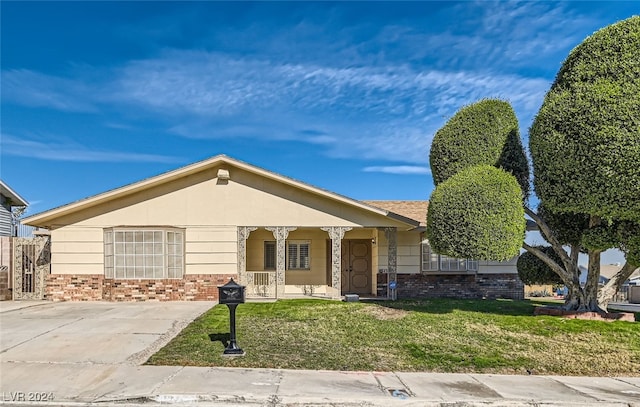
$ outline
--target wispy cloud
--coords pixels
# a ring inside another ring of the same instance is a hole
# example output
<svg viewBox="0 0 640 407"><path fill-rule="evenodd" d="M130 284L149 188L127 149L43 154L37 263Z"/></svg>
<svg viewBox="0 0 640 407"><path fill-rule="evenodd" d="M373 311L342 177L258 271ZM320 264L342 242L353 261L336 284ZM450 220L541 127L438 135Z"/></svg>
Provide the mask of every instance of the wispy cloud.
<svg viewBox="0 0 640 407"><path fill-rule="evenodd" d="M134 62L124 68L115 84L117 90L111 95L115 99L153 110L163 111L172 114L184 113L205 117L229 117L250 110L261 109L267 112L277 109L307 113L334 111L342 111L352 115L381 115L406 118L423 117L431 110L447 111L480 97L495 96L509 97L529 109L538 102L549 84L549 80L523 77L513 74L497 74L487 71L452 71L415 69L408 66L360 67L336 68L309 64L305 65L268 62L244 58L235 58L215 53L173 51L161 58Z"/></svg>
<svg viewBox="0 0 640 407"><path fill-rule="evenodd" d="M70 112L93 112L97 110L91 99L90 92L91 86L81 80L77 80L51 76L29 70L22 69L2 71L1 75L2 85L2 99L30 107L43 107Z"/></svg>
<svg viewBox="0 0 640 407"><path fill-rule="evenodd" d="M400 174L415 175L430 174L431 172L428 167L420 166L409 166L403 165L401 166L371 166L363 168L363 172L378 172L392 174Z"/></svg>
<svg viewBox="0 0 640 407"><path fill-rule="evenodd" d="M8 134L2 133L1 138L2 140L3 154L56 161L87 162L143 162L174 163L182 161L182 159L175 157L160 155L94 149L72 142L62 143L47 141L43 141L16 137ZM53 137L48 137L47 140L53 139Z"/></svg>
<svg viewBox="0 0 640 407"><path fill-rule="evenodd" d="M209 53L172 51L162 58L135 62L123 67L114 82L87 93L101 95L88 103L99 105L108 103L112 109L120 106L133 107L158 115L169 124L169 132L188 138L212 138L236 137L281 140L295 140L323 145L331 155L395 160L400 159L415 163L426 163L431 136L460 107L484 97L500 97L511 101L519 115L527 124L542 100L550 82L546 79L521 77L513 74L497 74L467 71L416 70L408 66L331 68L314 65L299 65L279 64ZM47 77L49 84L45 89L61 89L70 79ZM309 128L321 129L322 134L304 133ZM88 85L79 83L71 89L83 88Z"/></svg>
<svg viewBox="0 0 640 407"><path fill-rule="evenodd" d="M566 50L581 39L578 33L590 21L571 12L561 3L478 1L443 7L438 12L459 16L457 25L438 32L421 23L419 17L410 24L391 23L361 38L361 27L341 27L339 39L323 26L325 19L307 20L277 30L257 24L234 31L228 27L212 33L210 37L228 44L228 49L240 44L246 52L167 49L152 57L126 62L115 68L91 68L67 77L56 77L26 70L3 71L3 99L26 106L48 107L57 110L87 112L104 110L145 114L171 134L194 139L246 138L279 141L293 140L315 144L329 156L393 161L426 165L432 136L460 107L487 97L503 98L512 103L525 133L553 79L547 75L524 73L512 68L529 62L531 58L544 58ZM171 157L103 151L89 153L102 160L167 160ZM74 146L54 145L57 156L78 159ZM124 118L112 118L106 126L119 129L132 129ZM326 24L332 24L333 15L328 12ZM367 52L372 49L380 50L374 56ZM282 44L295 44L295 51Z"/></svg>

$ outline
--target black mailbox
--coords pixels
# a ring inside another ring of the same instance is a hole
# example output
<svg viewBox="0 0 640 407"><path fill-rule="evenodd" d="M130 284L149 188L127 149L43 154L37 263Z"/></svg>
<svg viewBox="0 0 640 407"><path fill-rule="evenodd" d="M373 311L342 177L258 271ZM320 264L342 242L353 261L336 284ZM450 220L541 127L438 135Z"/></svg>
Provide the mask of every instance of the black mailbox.
<svg viewBox="0 0 640 407"><path fill-rule="evenodd" d="M227 284L218 287L219 293L219 304L240 304L245 303L245 287L238 284L231 278Z"/></svg>
<svg viewBox="0 0 640 407"><path fill-rule="evenodd" d="M227 305L230 312L230 340L223 353L223 356L233 357L240 356L244 356L245 352L237 345L236 336L236 328L235 313L237 305L245 302L245 286L238 285L233 279L231 279L227 284L218 287L219 293L219 303Z"/></svg>

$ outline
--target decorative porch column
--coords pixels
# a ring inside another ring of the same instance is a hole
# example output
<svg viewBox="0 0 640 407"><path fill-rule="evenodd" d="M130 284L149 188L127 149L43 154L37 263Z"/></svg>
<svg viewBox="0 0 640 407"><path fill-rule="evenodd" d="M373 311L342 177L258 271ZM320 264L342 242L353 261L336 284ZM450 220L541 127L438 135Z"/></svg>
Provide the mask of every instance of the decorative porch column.
<svg viewBox="0 0 640 407"><path fill-rule="evenodd" d="M266 227L265 229L272 232L276 241L276 298L281 298L284 296L285 288L285 279L286 257L286 240L290 231L294 231L298 227L277 226L279 227Z"/></svg>
<svg viewBox="0 0 640 407"><path fill-rule="evenodd" d="M392 281L397 281L397 227L383 227L388 246L388 265L387 288L387 297L390 298L391 294L389 287L389 283Z"/></svg>
<svg viewBox="0 0 640 407"><path fill-rule="evenodd" d="M248 283L246 272L246 242L251 232L259 229L256 227L238 226L238 240L237 238L238 245L238 259L237 263L238 267L238 282L241 284L247 285Z"/></svg>
<svg viewBox="0 0 640 407"><path fill-rule="evenodd" d="M341 258L342 250L340 245L346 231L352 230L352 227L330 226L332 227L321 227L321 230L328 232L330 238L332 242L332 277L331 286L333 289L332 298L341 298L341 265L342 267Z"/></svg>

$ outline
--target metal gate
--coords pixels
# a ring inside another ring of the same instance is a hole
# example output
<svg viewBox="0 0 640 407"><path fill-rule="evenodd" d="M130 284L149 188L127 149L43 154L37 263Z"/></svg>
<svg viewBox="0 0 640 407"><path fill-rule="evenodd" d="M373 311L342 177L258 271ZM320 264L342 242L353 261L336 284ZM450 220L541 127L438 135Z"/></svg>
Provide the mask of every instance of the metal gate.
<svg viewBox="0 0 640 407"><path fill-rule="evenodd" d="M265 299L276 299L276 272L265 271L263 272L255 272L247 271L246 297L256 299L260 298Z"/></svg>
<svg viewBox="0 0 640 407"><path fill-rule="evenodd" d="M45 277L50 271L50 241L48 236L43 237L25 238L15 238L14 243L13 300L35 300L44 299Z"/></svg>

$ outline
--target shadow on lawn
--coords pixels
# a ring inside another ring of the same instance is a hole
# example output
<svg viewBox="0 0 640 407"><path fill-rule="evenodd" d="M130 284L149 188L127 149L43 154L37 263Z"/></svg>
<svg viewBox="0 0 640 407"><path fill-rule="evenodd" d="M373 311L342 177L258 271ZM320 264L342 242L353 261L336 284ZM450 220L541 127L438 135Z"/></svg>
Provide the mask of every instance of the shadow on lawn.
<svg viewBox="0 0 640 407"><path fill-rule="evenodd" d="M220 341L225 349L228 345L230 341L230 333L213 333L208 335L211 341L214 342Z"/></svg>
<svg viewBox="0 0 640 407"><path fill-rule="evenodd" d="M381 306L394 309L435 314L444 314L451 313L455 311L474 312L489 314L512 316L532 316L534 312L535 307L555 305L544 301L524 300L483 299L473 300L447 299L419 299L415 300L381 301L371 301L374 303Z"/></svg>

